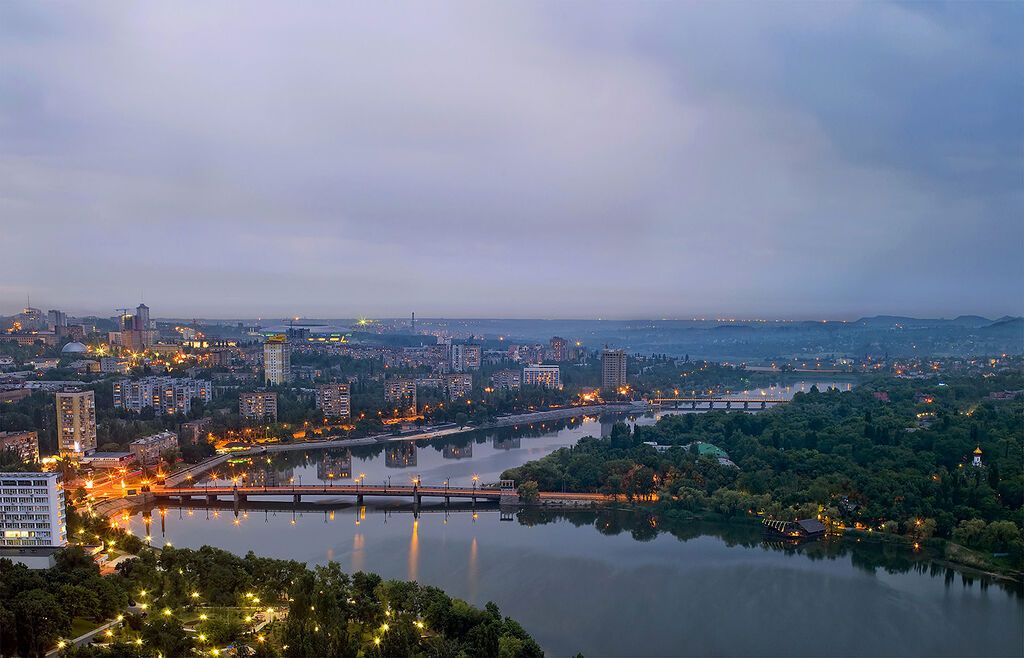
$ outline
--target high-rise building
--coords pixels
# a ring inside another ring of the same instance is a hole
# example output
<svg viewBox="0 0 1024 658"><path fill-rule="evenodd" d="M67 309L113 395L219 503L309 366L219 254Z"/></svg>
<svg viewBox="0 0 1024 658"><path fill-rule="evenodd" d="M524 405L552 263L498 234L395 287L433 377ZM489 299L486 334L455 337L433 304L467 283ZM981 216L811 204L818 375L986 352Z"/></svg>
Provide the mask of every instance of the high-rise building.
<svg viewBox="0 0 1024 658"><path fill-rule="evenodd" d="M61 391L55 393L56 401L58 443L60 455L80 458L95 451L97 446L97 434L94 391Z"/></svg>
<svg viewBox="0 0 1024 658"><path fill-rule="evenodd" d="M113 382L113 408L138 412L147 407L152 407L157 414L172 413L188 414L191 410L192 399L198 398L206 402L212 401L212 382L207 380L188 378L160 377L152 376L136 380L120 379Z"/></svg>
<svg viewBox="0 0 1024 658"><path fill-rule="evenodd" d="M416 394L417 390L415 380L402 378L387 380L385 383L385 401L393 405L398 412L408 414L415 414L417 409L417 399Z"/></svg>
<svg viewBox="0 0 1024 658"><path fill-rule="evenodd" d="M627 384L627 359L625 350L619 349L606 349L602 350L602 389L609 392L616 392Z"/></svg>
<svg viewBox="0 0 1024 658"><path fill-rule="evenodd" d="M550 339L549 346L550 357L553 362L564 362L569 360L568 355L568 341L562 337L555 336Z"/></svg>
<svg viewBox="0 0 1024 658"><path fill-rule="evenodd" d="M67 328L67 316L63 311L52 309L47 312L47 319L48 330L58 332L63 328Z"/></svg>
<svg viewBox="0 0 1024 658"><path fill-rule="evenodd" d="M20 460L25 463L34 463L39 461L39 445L37 433L33 431L10 431L6 432L0 432L0 451L9 450L17 454Z"/></svg>
<svg viewBox="0 0 1024 658"><path fill-rule="evenodd" d="M445 382L448 397L453 400L464 397L472 391L472 375L455 373L445 376Z"/></svg>
<svg viewBox="0 0 1024 658"><path fill-rule="evenodd" d="M521 374L518 370L504 369L494 373L491 378L491 382L493 387L500 390L519 390L521 385Z"/></svg>
<svg viewBox="0 0 1024 658"><path fill-rule="evenodd" d="M28 472L0 473L0 499L4 503L0 515L0 547L8 549L29 548L58 548L67 545L64 491L61 473L56 472Z"/></svg>
<svg viewBox="0 0 1024 658"><path fill-rule="evenodd" d="M290 345L286 337L282 335L269 336L264 343L264 381L269 385L281 385L291 381Z"/></svg>
<svg viewBox="0 0 1024 658"><path fill-rule="evenodd" d="M556 389L561 389L560 372L559 366L555 365L531 365L524 368L522 382L524 386L537 386Z"/></svg>
<svg viewBox="0 0 1024 658"><path fill-rule="evenodd" d="M451 344L451 367L454 372L464 372L470 370L476 370L480 368L482 352L481 346L474 344Z"/></svg>
<svg viewBox="0 0 1024 658"><path fill-rule="evenodd" d="M134 329L140 331L148 331L152 328L150 322L150 310L148 306L141 302L136 308L136 313L134 317Z"/></svg>
<svg viewBox="0 0 1024 658"><path fill-rule="evenodd" d="M276 422L278 415L278 400L277 393L265 391L256 391L252 392L243 392L239 394L239 412L242 417L247 419L268 420Z"/></svg>
<svg viewBox="0 0 1024 658"><path fill-rule="evenodd" d="M325 418L349 418L351 414L350 399L350 389L349 384L332 383L318 385L316 391L316 407L321 410Z"/></svg>

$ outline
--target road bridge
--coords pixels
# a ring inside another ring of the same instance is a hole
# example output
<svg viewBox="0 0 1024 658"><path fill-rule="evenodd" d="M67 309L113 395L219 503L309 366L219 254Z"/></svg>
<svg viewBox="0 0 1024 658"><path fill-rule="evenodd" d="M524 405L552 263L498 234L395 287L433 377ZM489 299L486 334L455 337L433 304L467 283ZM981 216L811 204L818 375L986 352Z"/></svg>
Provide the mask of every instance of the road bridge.
<svg viewBox="0 0 1024 658"><path fill-rule="evenodd" d="M789 400L774 398L733 398L680 397L676 398L654 398L650 400L652 406L663 408L678 409L698 409L759 410L787 403Z"/></svg>
<svg viewBox="0 0 1024 658"><path fill-rule="evenodd" d="M241 485L153 487L151 492L157 500L176 500L182 503L197 500L213 503L223 499L233 500L235 504L245 503L250 499L281 497L290 497L294 503L300 503L304 497L354 497L357 504L363 504L366 497L411 499L418 507L424 498L442 499L447 503L451 501L492 501L504 504L518 504L519 500L514 481L502 480L498 487L475 487L414 484L410 486L400 486L353 484L338 484L257 486ZM602 502L614 501L617 497L596 493L575 493L541 492L539 498L551 500L559 499Z"/></svg>

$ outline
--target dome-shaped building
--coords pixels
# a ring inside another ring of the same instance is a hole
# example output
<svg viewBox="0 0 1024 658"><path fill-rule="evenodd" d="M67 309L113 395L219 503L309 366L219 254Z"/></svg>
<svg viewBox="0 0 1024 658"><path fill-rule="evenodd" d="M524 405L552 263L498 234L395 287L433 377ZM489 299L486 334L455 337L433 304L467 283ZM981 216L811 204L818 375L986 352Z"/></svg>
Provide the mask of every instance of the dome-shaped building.
<svg viewBox="0 0 1024 658"><path fill-rule="evenodd" d="M65 344L60 352L63 354L82 354L87 352L88 350L87 346L80 342L75 341Z"/></svg>

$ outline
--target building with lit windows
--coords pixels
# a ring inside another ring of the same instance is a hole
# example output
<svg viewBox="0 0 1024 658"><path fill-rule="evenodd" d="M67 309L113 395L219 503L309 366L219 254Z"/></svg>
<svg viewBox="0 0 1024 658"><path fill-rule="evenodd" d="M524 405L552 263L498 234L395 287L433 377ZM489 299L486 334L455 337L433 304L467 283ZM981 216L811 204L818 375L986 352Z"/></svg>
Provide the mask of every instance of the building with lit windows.
<svg viewBox="0 0 1024 658"><path fill-rule="evenodd" d="M467 396L472 390L472 375L468 374L456 374L448 374L445 378L446 389L448 397L453 400Z"/></svg>
<svg viewBox="0 0 1024 658"><path fill-rule="evenodd" d="M34 463L39 461L39 445L37 433L33 431L10 431L6 432L0 432L0 451L9 450L17 454L20 460L25 463Z"/></svg>
<svg viewBox="0 0 1024 658"><path fill-rule="evenodd" d="M555 389L561 389L560 372L559 366L555 365L532 365L524 368L523 373L522 382L524 386L537 386Z"/></svg>
<svg viewBox="0 0 1024 658"><path fill-rule="evenodd" d="M0 558L8 558L34 568L48 568L53 566L55 550L67 546L67 534L64 490L61 473L57 472L18 472L14 473L0 473Z"/></svg>
<svg viewBox="0 0 1024 658"><path fill-rule="evenodd" d="M564 362L569 360L569 356L568 341L561 337L555 336L550 339L549 344L549 355L551 360L555 362Z"/></svg>
<svg viewBox="0 0 1024 658"><path fill-rule="evenodd" d="M192 400L197 398L205 402L212 401L212 382L199 379L150 376L138 380L120 379L113 382L113 408L138 412L147 407L152 407L157 414L170 414L174 413L187 414L191 411Z"/></svg>
<svg viewBox="0 0 1024 658"><path fill-rule="evenodd" d="M253 392L243 392L239 394L239 413L243 418L251 420L268 420L275 423L278 416L278 398L277 393L265 391L255 391Z"/></svg>
<svg viewBox="0 0 1024 658"><path fill-rule="evenodd" d="M386 402L394 406L400 413L415 414L417 409L417 399L416 395L417 391L415 380L402 378L386 380L384 395Z"/></svg>
<svg viewBox="0 0 1024 658"><path fill-rule="evenodd" d="M491 377L491 383L493 388L500 390L519 390L521 385L521 373L517 370L505 369L495 372Z"/></svg>
<svg viewBox="0 0 1024 658"><path fill-rule="evenodd" d="M95 451L97 446L97 432L94 391L59 391L55 393L58 442L60 456L80 458Z"/></svg>
<svg viewBox="0 0 1024 658"><path fill-rule="evenodd" d="M267 338L263 346L264 381L268 385L279 385L289 383L292 378L290 357L291 353L291 347L286 337L282 335L275 335Z"/></svg>
<svg viewBox="0 0 1024 658"><path fill-rule="evenodd" d="M451 369L456 372L462 372L479 369L481 364L482 349L480 345L472 344L451 344Z"/></svg>
<svg viewBox="0 0 1024 658"><path fill-rule="evenodd" d="M606 391L614 392L627 385L627 369L626 367L627 359L625 350L619 349L604 349L602 352L602 389Z"/></svg>
<svg viewBox="0 0 1024 658"><path fill-rule="evenodd" d="M331 383L333 384L319 384L316 389L316 407L321 410L325 418L347 418L351 417L350 394L350 384Z"/></svg>
<svg viewBox="0 0 1024 658"><path fill-rule="evenodd" d="M163 454L178 448L178 442L177 435L169 430L137 439L129 443L129 450L137 462L143 464L150 464L158 462Z"/></svg>

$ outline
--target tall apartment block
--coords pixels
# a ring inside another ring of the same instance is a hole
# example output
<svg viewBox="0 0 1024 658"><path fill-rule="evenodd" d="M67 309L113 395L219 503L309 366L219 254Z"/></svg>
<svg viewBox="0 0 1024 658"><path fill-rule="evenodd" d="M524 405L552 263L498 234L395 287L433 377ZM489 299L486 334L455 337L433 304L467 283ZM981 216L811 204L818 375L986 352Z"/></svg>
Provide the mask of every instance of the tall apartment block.
<svg viewBox="0 0 1024 658"><path fill-rule="evenodd" d="M280 385L290 382L292 378L290 356L291 352L289 343L286 337L282 335L269 336L264 343L264 381L269 385Z"/></svg>
<svg viewBox="0 0 1024 658"><path fill-rule="evenodd" d="M619 349L604 349L602 352L602 389L606 391L614 392L627 385L627 369L626 367L627 359L625 350Z"/></svg>
<svg viewBox="0 0 1024 658"><path fill-rule="evenodd" d="M321 410L325 418L347 418L351 417L350 394L349 384L319 384L316 389L316 407Z"/></svg>
<svg viewBox="0 0 1024 658"><path fill-rule="evenodd" d="M402 413L415 414L417 409L417 400L416 396L417 390L415 380L409 379L400 378L385 381L385 401L391 404Z"/></svg>
<svg viewBox="0 0 1024 658"><path fill-rule="evenodd" d="M451 344L451 367L454 372L464 372L470 370L476 370L480 368L482 357L482 346L473 344Z"/></svg>
<svg viewBox="0 0 1024 658"><path fill-rule="evenodd" d="M270 420L276 422L278 415L278 398L276 392L256 391L254 392L243 392L239 394L239 413L245 419Z"/></svg>
<svg viewBox="0 0 1024 658"><path fill-rule="evenodd" d="M67 532L63 481L60 472L17 472L13 473L0 473L0 500L3 506L0 519L0 557L7 557L6 551L28 548L59 548L67 545Z"/></svg>
<svg viewBox="0 0 1024 658"><path fill-rule="evenodd" d="M61 456L80 458L95 451L97 446L97 432L94 391L61 391L55 393L59 452Z"/></svg>

